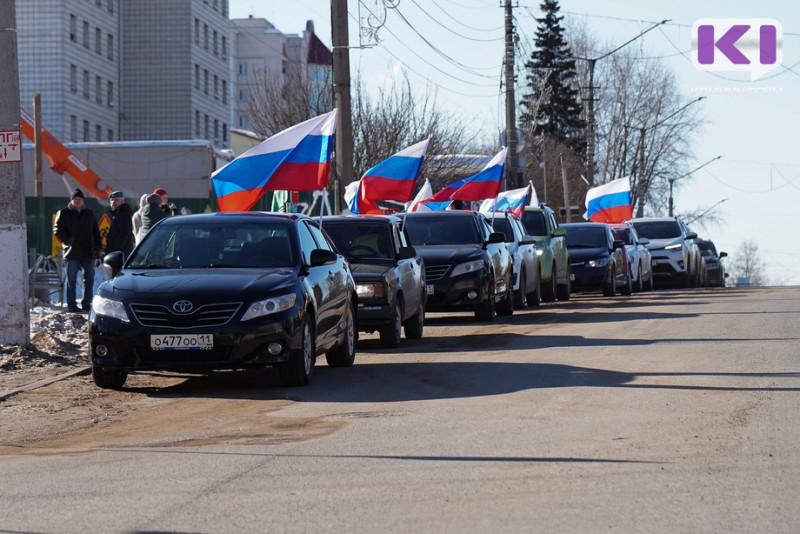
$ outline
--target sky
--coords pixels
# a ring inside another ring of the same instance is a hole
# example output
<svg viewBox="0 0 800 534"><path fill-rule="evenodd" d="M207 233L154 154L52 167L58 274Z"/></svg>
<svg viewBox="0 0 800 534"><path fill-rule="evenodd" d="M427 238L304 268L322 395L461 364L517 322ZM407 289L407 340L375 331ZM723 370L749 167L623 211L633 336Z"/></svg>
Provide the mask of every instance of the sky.
<svg viewBox="0 0 800 534"><path fill-rule="evenodd" d="M675 183L674 201L676 214L709 209L720 218L720 223L691 226L702 236L713 240L719 249L734 257L744 241L751 240L758 246L770 284L800 285L800 223L795 215L800 201L800 2L735 0L723 2L675 0L671 2L560 0L562 15L586 26L610 50L637 35L657 21L671 20L635 42L644 57L659 57L675 75L686 102L706 95L698 105L707 124L693 136L693 158L686 164L690 170L723 156ZM417 88L434 90L440 105L463 118L492 141L505 126L500 80L503 55L504 14L501 0L348 0L351 68L355 76L357 70L368 89L377 90L405 72ZM701 19L775 19L783 29L782 58L776 68L751 82L748 73L699 70L692 61L693 24ZM300 33L311 19L319 38L330 46L330 0L230 0L230 18L264 17L285 33ZM529 49L536 25L534 17L541 15L538 0L514 0L515 22L523 49ZM377 26L378 44L359 27Z"/></svg>

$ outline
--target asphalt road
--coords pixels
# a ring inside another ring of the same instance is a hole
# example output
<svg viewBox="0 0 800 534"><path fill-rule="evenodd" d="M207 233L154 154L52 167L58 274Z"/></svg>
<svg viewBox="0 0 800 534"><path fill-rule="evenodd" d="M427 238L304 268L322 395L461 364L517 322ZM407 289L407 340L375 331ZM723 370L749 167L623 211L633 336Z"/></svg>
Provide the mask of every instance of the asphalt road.
<svg viewBox="0 0 800 534"><path fill-rule="evenodd" d="M126 392L131 408L104 423L33 445L5 448L0 458L0 530L27 532L646 532L796 532L800 521L800 287L756 290L672 291L613 298L587 296L526 311L490 324L477 324L468 316L432 315L422 341L404 341L398 350L381 350L374 335L362 339L354 368L329 369L321 358L313 385L299 389L281 388L274 373L223 373L203 378L145 377L149 382ZM82 415L78 405L55 412L53 418ZM99 391L91 403L115 398Z"/></svg>

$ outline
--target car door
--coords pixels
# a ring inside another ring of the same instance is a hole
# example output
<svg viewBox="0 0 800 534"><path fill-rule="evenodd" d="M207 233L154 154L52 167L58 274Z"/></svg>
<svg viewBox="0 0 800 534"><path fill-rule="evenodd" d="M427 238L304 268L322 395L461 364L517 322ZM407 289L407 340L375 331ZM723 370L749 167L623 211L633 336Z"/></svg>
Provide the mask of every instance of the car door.
<svg viewBox="0 0 800 534"><path fill-rule="evenodd" d="M325 344L334 343L341 337L341 333L345 327L344 323L341 319L345 313L350 301L350 288L348 283L349 267L344 258L337 251L335 247L323 233L313 220L303 221L312 235L319 249L331 251L337 253L337 261L328 265L322 266L327 270L325 286L330 292L324 315L320 318L324 323L323 327L326 334Z"/></svg>
<svg viewBox="0 0 800 534"><path fill-rule="evenodd" d="M510 218L512 228L515 228L516 239L519 244L519 252L522 258L521 265L525 265L526 281L525 279L526 288L531 288L535 286L538 269L538 257L536 253L536 248L534 244L521 244L522 240L526 238L525 228L519 220L514 217Z"/></svg>
<svg viewBox="0 0 800 534"><path fill-rule="evenodd" d="M501 280L505 280L506 292L511 293L513 281L511 277L511 272L512 268L510 255L505 241L498 243L490 243L486 245L487 252L494 267L496 284ZM486 219L481 214L478 221L479 227L479 231L483 237L484 243L488 241L490 235L494 230ZM497 294L498 298L501 295Z"/></svg>
<svg viewBox="0 0 800 534"><path fill-rule="evenodd" d="M547 211L548 224L550 231L551 246L553 250L553 257L556 264L557 273L553 273L558 283L566 284L569 270L569 254L566 245L565 240L563 236L553 236L554 232L559 228L559 226L552 211Z"/></svg>
<svg viewBox="0 0 800 534"><path fill-rule="evenodd" d="M418 256L413 258L397 259L395 267L400 285L403 291L405 301L404 320L414 315L419 307L423 291L423 280L421 260ZM390 229L393 243L395 258L398 258L399 251L401 247L408 246L401 231L400 223L393 223Z"/></svg>
<svg viewBox="0 0 800 534"><path fill-rule="evenodd" d="M305 284L312 298L316 314L315 331L318 351L324 348L333 334L330 330L336 325L332 320L334 309L333 278L330 274L332 265L311 266L311 252L319 247L311 232L305 220L300 220L297 225L297 229L303 264L303 269L306 274Z"/></svg>

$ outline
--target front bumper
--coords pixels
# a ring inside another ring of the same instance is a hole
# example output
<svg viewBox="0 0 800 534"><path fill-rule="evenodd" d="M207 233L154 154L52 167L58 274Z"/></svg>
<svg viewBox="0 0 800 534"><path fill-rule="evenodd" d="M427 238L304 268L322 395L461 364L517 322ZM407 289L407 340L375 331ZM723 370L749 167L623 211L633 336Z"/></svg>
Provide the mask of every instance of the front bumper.
<svg viewBox="0 0 800 534"><path fill-rule="evenodd" d="M656 278L667 279L684 278L687 274L687 269L682 250L668 251L662 248L661 250L651 250L652 273Z"/></svg>
<svg viewBox="0 0 800 534"><path fill-rule="evenodd" d="M583 263L573 263L571 266L571 271L574 278L572 281L572 287L575 289L596 289L604 287L608 281L608 266L598 267L590 267Z"/></svg>
<svg viewBox="0 0 800 534"><path fill-rule="evenodd" d="M461 311L476 310L488 297L488 277L485 269L474 273L461 275L455 278L447 277L428 283L428 287L432 288L433 292L428 291L426 311L436 312L447 311Z"/></svg>

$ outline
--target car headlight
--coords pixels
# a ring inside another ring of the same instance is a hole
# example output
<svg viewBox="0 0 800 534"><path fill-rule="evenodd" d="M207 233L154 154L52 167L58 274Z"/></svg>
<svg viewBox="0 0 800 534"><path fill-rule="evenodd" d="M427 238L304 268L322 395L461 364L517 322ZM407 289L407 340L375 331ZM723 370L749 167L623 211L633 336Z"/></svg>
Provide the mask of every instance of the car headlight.
<svg viewBox="0 0 800 534"><path fill-rule="evenodd" d="M274 297L259 301L253 302L240 320L245 321L255 318L283 311L292 308L296 301L297 297L295 293L291 293L283 296Z"/></svg>
<svg viewBox="0 0 800 534"><path fill-rule="evenodd" d="M591 260L587 262L587 266L592 267L603 267L607 266L609 262L609 257L604 257L606 258L602 258L595 260Z"/></svg>
<svg viewBox="0 0 800 534"><path fill-rule="evenodd" d="M383 283L379 282L373 282L371 283L360 283L356 284L356 290L358 298L370 298L383 299L386 295L385 287Z"/></svg>
<svg viewBox="0 0 800 534"><path fill-rule="evenodd" d="M120 301L109 299L95 294L92 301L92 310L95 314L109 317L117 319L125 323L129 323L130 320L125 309L124 304Z"/></svg>
<svg viewBox="0 0 800 534"><path fill-rule="evenodd" d="M538 256L542 256L544 254L546 247L547 246L543 243L539 244L536 244L536 253Z"/></svg>
<svg viewBox="0 0 800 534"><path fill-rule="evenodd" d="M665 250L677 250L681 249L683 245L681 244L676 244L672 245L665 247Z"/></svg>
<svg viewBox="0 0 800 534"><path fill-rule="evenodd" d="M454 268L450 276L454 277L473 272L481 270L484 266L484 260L476 260L460 264Z"/></svg>

